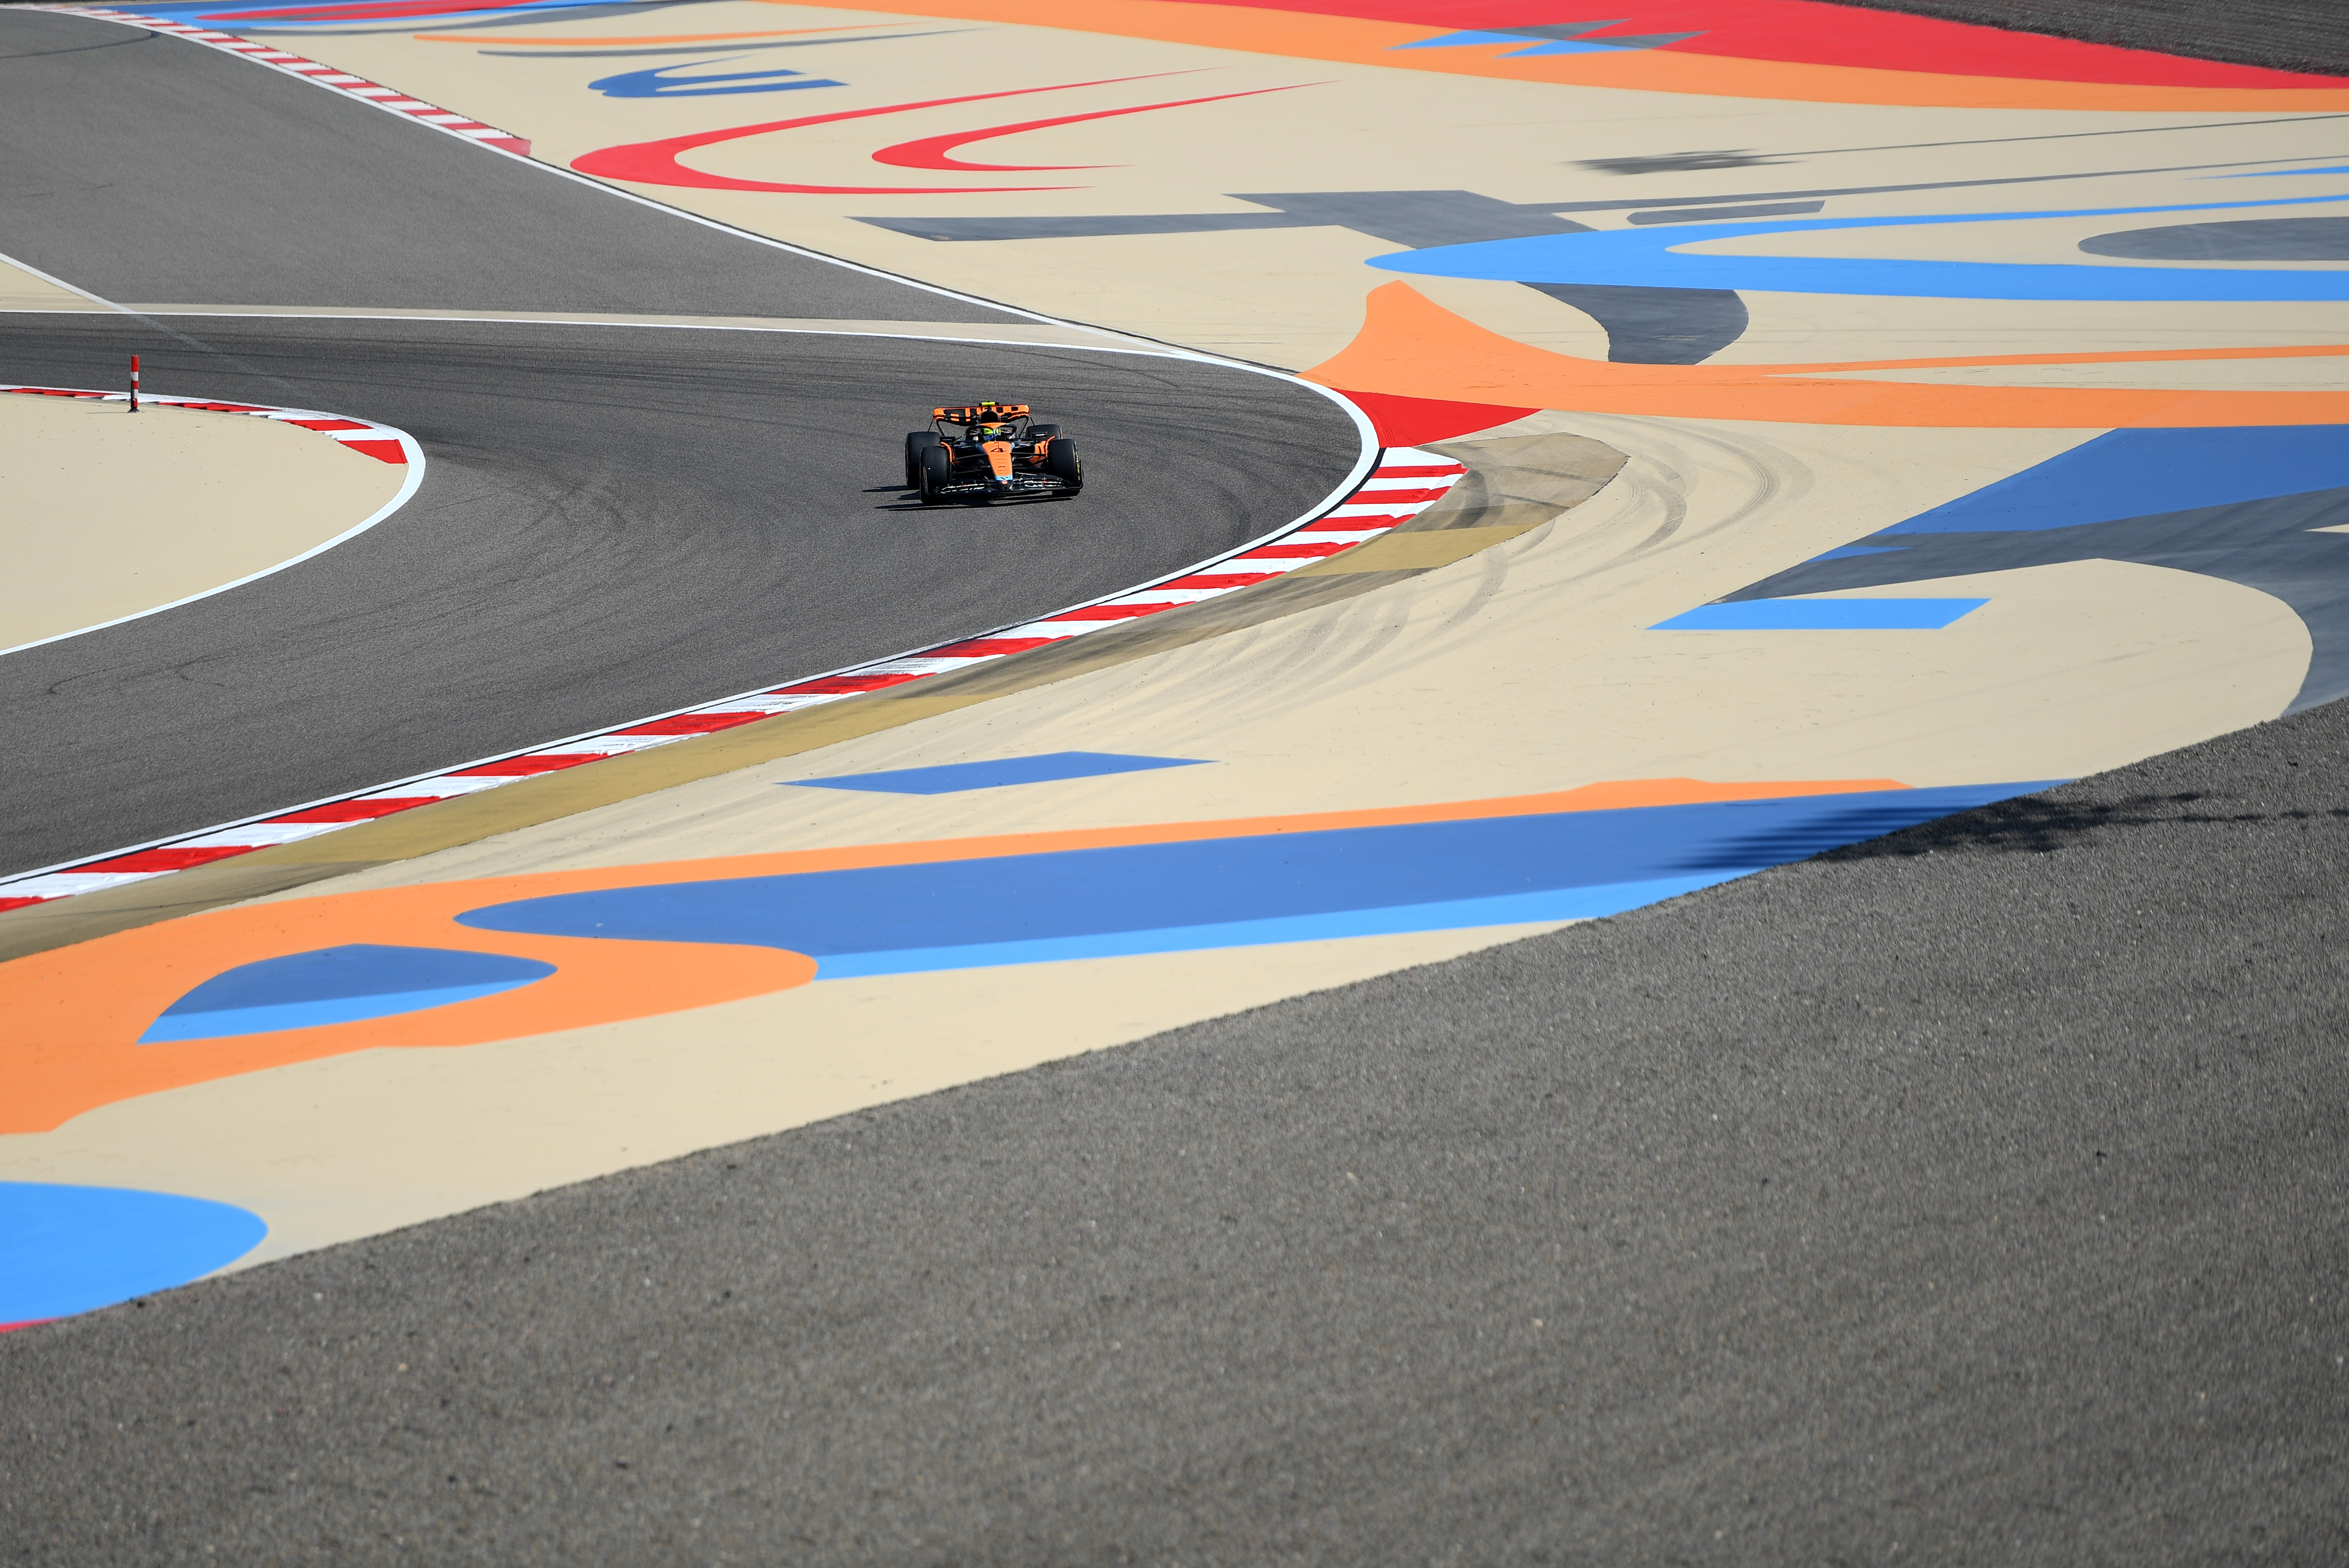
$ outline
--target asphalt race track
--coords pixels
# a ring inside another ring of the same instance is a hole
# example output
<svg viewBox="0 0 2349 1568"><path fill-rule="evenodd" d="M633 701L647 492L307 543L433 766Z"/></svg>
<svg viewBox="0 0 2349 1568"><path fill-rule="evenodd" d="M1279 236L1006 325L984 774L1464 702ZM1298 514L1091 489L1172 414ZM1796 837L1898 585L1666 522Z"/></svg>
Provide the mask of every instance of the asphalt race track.
<svg viewBox="0 0 2349 1568"><path fill-rule="evenodd" d="M2349 1560L2349 704L2337 702L2109 774L1553 935L1229 1017L1153 1040L316 1253L0 1340L0 1545L25 1563L2324 1563ZM2233 56L2309 58L2335 9L2310 3L2272 36L2226 22ZM2107 0L2065 9L2092 36L2132 9Z"/></svg>
<svg viewBox="0 0 2349 1568"><path fill-rule="evenodd" d="M1168 357L801 334L464 322L175 317L170 336L129 316L47 314L0 322L0 380L112 387L138 352L149 390L291 404L388 421L417 435L429 459L423 488L394 519L316 560L224 596L0 659L0 741L14 755L0 871L17 871L236 819L1012 623L1184 566L1299 516L1345 476L1360 448L1347 416L1319 395L1265 376ZM150 36L151 47L84 47L68 73L23 52L0 63L11 123L36 130L0 214L21 259L113 299L317 305L324 276L342 306L672 312L872 319L1017 319L657 213L204 50ZM1027 399L1081 442L1093 484L1071 503L926 512L896 492L902 437L940 397ZM47 48L113 40L120 27L21 12L0 14L0 36ZM284 188L255 174L253 141L303 149ZM143 252L124 243L142 224L185 237ZM150 145L177 161L160 175L141 168ZM144 121L114 124L122 101Z"/></svg>
<svg viewBox="0 0 2349 1568"><path fill-rule="evenodd" d="M36 384L109 385L104 370L142 351L149 389L295 403L390 422L416 435L429 457L420 492L392 519L323 556L224 595L0 659L0 742L16 756L0 866L17 870L252 815L1012 623L1178 568L1299 515L1342 478L1358 448L1344 413L1320 397L1269 378L1173 358L762 332L281 318L181 318L254 374L163 340L121 317L52 315L9 321L6 379ZM1071 502L939 510L907 504L897 486L903 438L937 387L1024 399L1068 416L1095 483Z"/></svg>
<svg viewBox="0 0 2349 1568"><path fill-rule="evenodd" d="M2349 873L2349 712L2339 703L2130 769L1568 931L1225 1019L1151 1041L271 1265L1 1342L0 1528L29 1563L2325 1563L2349 1555L2343 1468L2349 1341L2344 874Z"/></svg>
<svg viewBox="0 0 2349 1568"><path fill-rule="evenodd" d="M509 159L238 60L116 24L9 9L0 20L0 92L9 107L9 155L0 165L0 224L9 254L102 296L122 302L682 314L973 322L1013 322L1024 317L840 266L693 222Z"/></svg>

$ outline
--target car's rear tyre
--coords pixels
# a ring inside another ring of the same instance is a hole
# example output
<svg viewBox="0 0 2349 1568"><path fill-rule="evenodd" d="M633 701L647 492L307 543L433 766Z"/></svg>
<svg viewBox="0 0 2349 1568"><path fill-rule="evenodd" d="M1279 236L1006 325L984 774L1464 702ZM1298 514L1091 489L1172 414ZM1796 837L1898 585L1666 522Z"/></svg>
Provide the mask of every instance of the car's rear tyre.
<svg viewBox="0 0 2349 1568"><path fill-rule="evenodd" d="M1047 450L1043 465L1045 472L1064 483L1064 494L1074 494L1082 487L1082 469L1081 461L1071 440L1055 437Z"/></svg>
<svg viewBox="0 0 2349 1568"><path fill-rule="evenodd" d="M1060 427L1056 424L1031 424L1026 432L1029 439L1036 441L1048 441L1059 436Z"/></svg>
<svg viewBox="0 0 2349 1568"><path fill-rule="evenodd" d="M936 450L940 444L939 438L933 430L909 432L905 438L905 482L906 489L919 488L921 454L926 449Z"/></svg>
<svg viewBox="0 0 2349 1568"><path fill-rule="evenodd" d="M917 457L911 460L916 469L916 487L919 493L921 503L926 505L945 504L947 498L938 493L952 481L953 470L951 461L945 448L934 442L920 452Z"/></svg>

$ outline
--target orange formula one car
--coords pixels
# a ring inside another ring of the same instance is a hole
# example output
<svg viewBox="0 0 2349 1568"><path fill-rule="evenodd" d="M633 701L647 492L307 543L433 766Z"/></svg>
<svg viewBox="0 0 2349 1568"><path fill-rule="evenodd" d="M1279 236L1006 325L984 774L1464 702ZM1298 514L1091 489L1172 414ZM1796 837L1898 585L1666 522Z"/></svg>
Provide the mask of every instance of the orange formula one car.
<svg viewBox="0 0 2349 1568"><path fill-rule="evenodd" d="M1060 434L1058 425L1033 423L1028 404L990 402L935 408L933 429L909 433L905 439L905 467L906 488L916 490L924 505L998 498L1065 498L1082 490L1082 465L1071 440Z"/></svg>

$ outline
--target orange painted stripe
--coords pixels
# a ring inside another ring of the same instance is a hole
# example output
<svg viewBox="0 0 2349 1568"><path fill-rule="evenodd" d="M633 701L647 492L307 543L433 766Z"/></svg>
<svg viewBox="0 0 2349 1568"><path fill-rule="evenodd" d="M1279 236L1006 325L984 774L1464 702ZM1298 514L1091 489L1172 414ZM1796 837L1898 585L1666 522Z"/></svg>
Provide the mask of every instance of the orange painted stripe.
<svg viewBox="0 0 2349 1568"><path fill-rule="evenodd" d="M676 1012L792 988L814 978L815 961L796 953L744 946L544 937L479 930L455 923L459 914L492 904L564 893L678 882L950 861L1122 846L1541 814L1900 789L1898 781L1863 780L1723 784L1684 778L1603 783L1561 792L1434 805L810 850L502 877L318 897L215 910L0 964L0 1013L10 1024L0 1043L0 1134L48 1130L79 1114L132 1096L371 1048L462 1046ZM555 964L557 974L527 987L417 1014L211 1041L140 1046L135 1040L177 998L222 971L272 958L358 941L501 952Z"/></svg>
<svg viewBox="0 0 2349 1568"><path fill-rule="evenodd" d="M2349 345L2258 347L1960 357L1890 360L1783 364L1769 368L1775 372L1813 372L2006 365L2049 365L2240 359L2349 356Z"/></svg>
<svg viewBox="0 0 2349 1568"><path fill-rule="evenodd" d="M2349 88L2212 88L1985 78L1733 58L1662 50L1499 58L1505 45L1394 51L1398 46L1442 35L1445 27L1164 0L1030 0L1012 14L987 0L879 0L863 9L890 14L1019 24L1280 56L1482 78L1734 98L1930 107L2149 112L2310 112L2349 109ZM799 0L756 0L763 4L797 4Z"/></svg>
<svg viewBox="0 0 2349 1568"><path fill-rule="evenodd" d="M1367 296L1365 326L1345 351L1304 374L1323 386L1411 397L1632 415L1827 425L2084 430L2349 423L2349 392L1976 386L1806 379L1798 372L2001 363L2040 364L2112 361L2139 355L2045 355L1809 365L1680 366L1619 364L1554 353L1495 334L1434 304L1404 283L1381 285ZM2256 356L2261 351L2180 351L2176 358Z"/></svg>

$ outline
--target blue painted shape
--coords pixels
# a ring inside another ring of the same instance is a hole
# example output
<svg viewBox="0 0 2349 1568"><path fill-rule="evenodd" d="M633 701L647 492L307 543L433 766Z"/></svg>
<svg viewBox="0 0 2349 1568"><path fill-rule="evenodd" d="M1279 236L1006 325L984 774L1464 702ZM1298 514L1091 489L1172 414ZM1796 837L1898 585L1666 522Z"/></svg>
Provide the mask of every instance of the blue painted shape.
<svg viewBox="0 0 2349 1568"><path fill-rule="evenodd" d="M1288 917L1013 941L891 950L832 957L822 960L819 979L834 979L1356 937L1599 918L1671 898L1746 874L1740 870L1686 877Z"/></svg>
<svg viewBox="0 0 2349 1568"><path fill-rule="evenodd" d="M746 57L738 55L713 60L702 60L620 73L590 82L590 88L609 98L632 99L721 96L844 86L841 81L807 77L802 73L778 67L734 73L709 73L705 70L677 78L667 73L728 63Z"/></svg>
<svg viewBox="0 0 2349 1568"><path fill-rule="evenodd" d="M1435 37L1397 46L1391 46L1391 49L1409 49L1524 43L1528 41L1527 35L1517 33L1478 31L1454 32ZM1590 24L1593 28L1618 24L1609 22Z"/></svg>
<svg viewBox="0 0 2349 1568"><path fill-rule="evenodd" d="M1499 57L1507 58L1537 56L1584 54L1616 51L1623 47L1602 40L1587 41L1578 39L1543 41L1526 47L1508 50Z"/></svg>
<svg viewBox="0 0 2349 1568"><path fill-rule="evenodd" d="M351 944L266 960L235 968L208 980L172 1003L140 1038L142 1044L235 1036L409 1013L517 989L556 972L553 964L500 954L370 944Z"/></svg>
<svg viewBox="0 0 2349 1568"><path fill-rule="evenodd" d="M2059 528L2349 486L2349 430L2336 425L2127 430L2112 431L1882 532L1888 535L2024 531Z"/></svg>
<svg viewBox="0 0 2349 1568"><path fill-rule="evenodd" d="M1580 38L1547 42L1532 47L1509 51L1501 57L1509 58L1529 56L1638 51L1654 48L1704 35L1700 32L1587 39Z"/></svg>
<svg viewBox="0 0 2349 1568"><path fill-rule="evenodd" d="M1666 631L1925 629L1941 629L1989 601L1984 598L1763 599L1702 606L1648 628Z"/></svg>
<svg viewBox="0 0 2349 1568"><path fill-rule="evenodd" d="M235 1261L263 1241L268 1228L257 1215L229 1204L172 1194L125 1189L0 1181L0 1323L23 1323L86 1312L190 1282Z"/></svg>
<svg viewBox="0 0 2349 1568"><path fill-rule="evenodd" d="M1808 559L1812 562L1820 562L1897 552L1900 546L1881 546L1847 545L1827 551Z"/></svg>
<svg viewBox="0 0 2349 1568"><path fill-rule="evenodd" d="M978 789L1202 764L1207 759L1182 759L1081 752L1068 752L1015 758L785 782L793 786L931 795Z"/></svg>
<svg viewBox="0 0 2349 1568"><path fill-rule="evenodd" d="M2147 265L1978 263L1875 257L1742 255L1692 251L1692 245L1775 234L2244 209L2343 202L2347 194L2252 202L2050 212L1756 221L1599 231L1496 240L1406 251L1371 258L1370 265L1396 273L1542 283L1929 297L2155 301L2349 300L2349 272Z"/></svg>
<svg viewBox="0 0 2349 1568"><path fill-rule="evenodd" d="M771 946L815 957L823 979L1606 915L2046 785L2024 783L1506 817L1259 836L604 890L524 900L466 912L460 922L477 929L551 935Z"/></svg>

